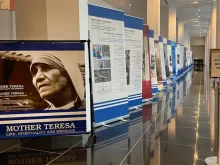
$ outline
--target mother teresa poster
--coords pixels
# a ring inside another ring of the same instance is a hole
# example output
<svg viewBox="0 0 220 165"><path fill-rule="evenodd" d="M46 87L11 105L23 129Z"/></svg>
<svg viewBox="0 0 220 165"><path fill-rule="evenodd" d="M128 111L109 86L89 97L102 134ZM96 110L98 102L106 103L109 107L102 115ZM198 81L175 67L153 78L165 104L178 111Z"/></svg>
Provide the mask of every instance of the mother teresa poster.
<svg viewBox="0 0 220 165"><path fill-rule="evenodd" d="M86 104L85 75L85 68L84 51L76 51L72 50L64 51L59 50L55 51L25 51L0 51L0 131L5 130L0 133L0 138L5 135L9 137L14 136L44 135L63 134L73 134L79 132L86 132Z"/></svg>

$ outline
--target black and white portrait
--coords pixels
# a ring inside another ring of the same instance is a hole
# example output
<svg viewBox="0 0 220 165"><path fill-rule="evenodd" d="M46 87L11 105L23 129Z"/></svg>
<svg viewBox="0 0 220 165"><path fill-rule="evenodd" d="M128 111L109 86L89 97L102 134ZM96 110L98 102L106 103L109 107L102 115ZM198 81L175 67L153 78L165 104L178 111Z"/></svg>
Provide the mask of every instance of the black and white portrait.
<svg viewBox="0 0 220 165"><path fill-rule="evenodd" d="M16 52L0 52L0 65L2 66L0 69L1 74L0 77L0 86L4 86L9 88L1 88L0 94L1 93L8 91L8 94L3 97L0 97L0 103L1 109L8 108L11 110L38 110L42 109L47 110L61 110L78 109L85 108L85 69L84 56L84 52L68 51L18 51ZM14 89L9 85L20 86L24 87L19 89ZM8 100L8 104L1 104L3 100Z"/></svg>

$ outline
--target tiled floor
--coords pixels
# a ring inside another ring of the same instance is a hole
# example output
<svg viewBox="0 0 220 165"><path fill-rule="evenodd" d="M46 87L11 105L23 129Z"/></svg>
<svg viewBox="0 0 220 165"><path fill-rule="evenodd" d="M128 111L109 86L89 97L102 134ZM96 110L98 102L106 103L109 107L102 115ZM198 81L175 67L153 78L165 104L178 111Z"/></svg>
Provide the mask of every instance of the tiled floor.
<svg viewBox="0 0 220 165"><path fill-rule="evenodd" d="M216 117L214 89L207 89L208 84L205 81L203 72L194 72L189 74L181 81L177 83L165 93L160 94L157 101L143 105L142 109L132 111L129 119L125 122L114 123L110 128L100 128L96 130L97 138L97 143L91 148L82 148L85 143L85 138L68 136L64 137L48 137L34 139L8 140L0 141L0 165L42 165L51 164L58 165L204 165L204 160L206 157L216 155Z"/></svg>

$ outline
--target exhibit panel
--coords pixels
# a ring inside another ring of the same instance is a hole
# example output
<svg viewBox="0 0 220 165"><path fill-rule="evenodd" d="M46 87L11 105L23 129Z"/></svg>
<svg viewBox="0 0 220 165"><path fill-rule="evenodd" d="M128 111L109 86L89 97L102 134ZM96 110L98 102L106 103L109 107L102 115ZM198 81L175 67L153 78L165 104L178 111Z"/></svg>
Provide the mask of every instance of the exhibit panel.
<svg viewBox="0 0 220 165"><path fill-rule="evenodd" d="M86 87L88 79L85 75L85 71L90 66L86 65L88 62L85 56L85 48L88 45L80 42L51 42L45 41L37 42L31 41L21 42L17 41L15 42L12 41L8 42L1 42L0 47L0 91L1 89L0 98L0 139L31 137L44 136L82 134L90 132L91 128L90 103L90 95L88 95L90 89Z"/></svg>
<svg viewBox="0 0 220 165"><path fill-rule="evenodd" d="M143 19L126 15L124 16L125 24L125 46L126 64L127 78L128 78L127 82L128 88L128 93L129 109L132 109L142 104L142 71L143 41Z"/></svg>
<svg viewBox="0 0 220 165"><path fill-rule="evenodd" d="M142 96L143 102L148 101L150 99L152 99L152 88L150 72L150 52L149 35L149 27L146 25L144 25L143 28L143 56L142 61L143 59L142 70Z"/></svg>
<svg viewBox="0 0 220 165"><path fill-rule="evenodd" d="M164 89L167 85L167 80L166 71L165 58L165 54L163 41L163 37L161 36L159 36L159 52L160 56L161 68L162 73L163 85Z"/></svg>
<svg viewBox="0 0 220 165"><path fill-rule="evenodd" d="M93 87L93 94L94 110L95 122L96 126L97 126L118 120L121 118L128 116L128 103L127 82L126 73L125 50L124 44L125 39L124 34L124 12L92 5L89 5L89 27L91 43L91 59Z"/></svg>
<svg viewBox="0 0 220 165"><path fill-rule="evenodd" d="M169 66L169 71L170 77L171 83L173 79L173 67L172 54L172 50L171 41L169 40L167 40L167 54Z"/></svg>
<svg viewBox="0 0 220 165"><path fill-rule="evenodd" d="M185 46L181 45L181 73L179 74L183 75L184 69L184 47Z"/></svg>
<svg viewBox="0 0 220 165"><path fill-rule="evenodd" d="M149 35L150 39L149 37L150 53L150 66L151 76L152 90L152 94L154 95L158 93L158 88L157 75L156 60L155 50L154 46L155 48L154 41L154 31L152 30L149 31Z"/></svg>
<svg viewBox="0 0 220 165"><path fill-rule="evenodd" d="M158 91L162 91L164 87L163 86L163 77L162 66L161 62L160 49L159 40L159 36L157 35L154 36L155 51L156 63L157 79L158 87Z"/></svg>
<svg viewBox="0 0 220 165"><path fill-rule="evenodd" d="M176 56L176 43L173 41L171 41L171 45L172 55L172 62L173 76L173 81L177 80L176 79L176 71L177 73L176 68L176 64L177 66L176 61L177 61Z"/></svg>
<svg viewBox="0 0 220 165"><path fill-rule="evenodd" d="M181 51L180 46L181 45L177 43L176 46L176 77L179 78L180 74L180 64L181 66L180 62L181 63L180 59L181 61L180 55Z"/></svg>
<svg viewBox="0 0 220 165"><path fill-rule="evenodd" d="M186 73L187 69L187 60L186 62L187 58L187 54L186 56L187 52L186 54L186 48L184 46L184 62L183 69L184 75Z"/></svg>
<svg viewBox="0 0 220 165"><path fill-rule="evenodd" d="M165 71L166 77L167 85L170 85L171 82L170 77L169 65L169 61L170 49L168 54L168 50L167 39L165 38L163 38L163 42L164 54Z"/></svg>

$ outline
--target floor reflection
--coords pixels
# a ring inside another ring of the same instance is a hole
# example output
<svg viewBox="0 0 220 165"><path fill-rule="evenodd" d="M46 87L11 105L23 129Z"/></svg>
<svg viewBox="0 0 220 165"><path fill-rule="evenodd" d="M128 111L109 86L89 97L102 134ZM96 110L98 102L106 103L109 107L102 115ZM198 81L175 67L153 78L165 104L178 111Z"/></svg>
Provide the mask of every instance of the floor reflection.
<svg viewBox="0 0 220 165"><path fill-rule="evenodd" d="M142 165L203 165L205 157L216 155L216 114L215 89L211 88L209 77L206 75L208 71L200 72L197 70L186 75L180 80L161 93L157 96L153 98L152 102L143 104L142 108L130 112L130 118L126 121L114 123L108 128L101 127L96 130L97 138L97 143L91 148L85 148L85 137L72 138L71 136L67 137L54 137L31 139L0 141L0 165L43 165L47 164L66 165Z"/></svg>

